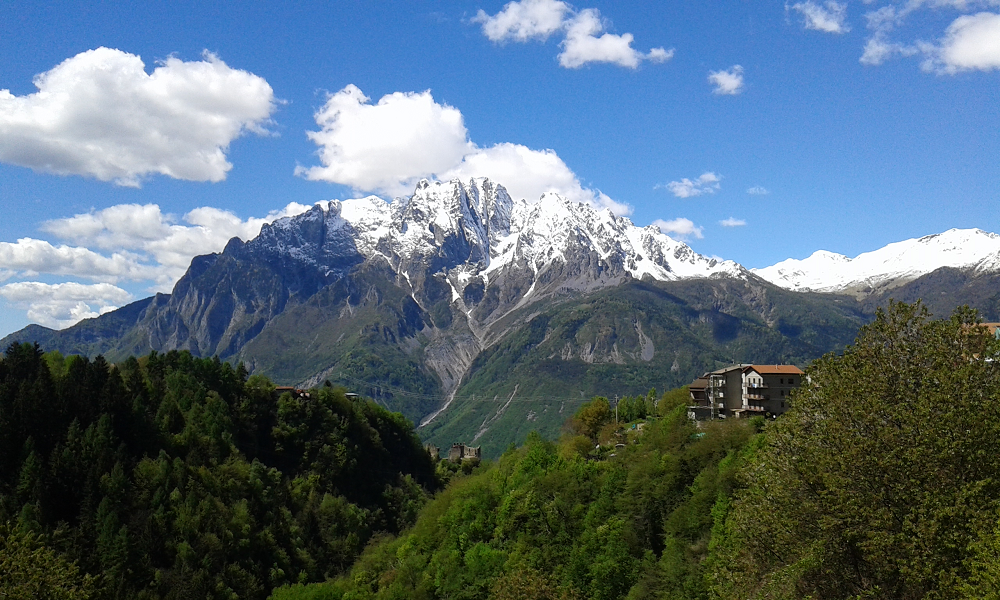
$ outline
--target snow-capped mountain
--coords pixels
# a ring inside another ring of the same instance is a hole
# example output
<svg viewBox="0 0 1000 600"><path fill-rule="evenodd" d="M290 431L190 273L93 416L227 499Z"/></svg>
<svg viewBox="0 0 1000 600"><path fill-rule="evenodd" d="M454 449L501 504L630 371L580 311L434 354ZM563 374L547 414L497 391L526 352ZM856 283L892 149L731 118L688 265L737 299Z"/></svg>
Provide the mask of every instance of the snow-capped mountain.
<svg viewBox="0 0 1000 600"><path fill-rule="evenodd" d="M376 196L320 203L302 214L265 225L253 240L231 239L222 252L196 257L169 295L159 294L57 332L32 325L2 341L37 342L46 350L104 356L111 361L176 349L245 364L250 372L268 375L280 383L307 387L330 382L370 396L422 425L425 437L439 444L475 440L498 452L537 427L553 435L578 405L593 395L645 394L650 388L673 389L726 362L803 363L850 342L866 318L868 305L839 295L801 295L784 289L832 289L917 276L942 265L1000 266L999 236L975 232L950 232L896 245L853 259L824 252L757 272L779 285L768 285L735 262L705 257L653 227L639 227L611 212L548 193L535 202L513 200L502 186L483 178L468 181L420 182L411 196L388 202Z"/></svg>
<svg viewBox="0 0 1000 600"><path fill-rule="evenodd" d="M612 277L628 276L640 279L647 276L662 281L718 275L740 276L745 270L734 262L708 258L694 252L690 247L660 232L655 226L636 227L629 219L549 193L536 202L513 201L503 187L485 179L473 179L466 183L459 181L438 182L420 181L412 197L398 198L390 203L376 196L318 204L307 213L265 225L257 239L247 242L248 251L281 253L333 273L352 255L368 260L383 257L401 277L411 282L415 272L446 273L457 297L461 297L463 288L478 277L484 285L512 268L523 267L538 276L558 266L564 266L585 255L591 255L601 274ZM321 228L324 232L322 238L316 236Z"/></svg>
<svg viewBox="0 0 1000 600"><path fill-rule="evenodd" d="M855 292L859 293L901 285L943 267L970 269L983 273L1000 271L1000 235L976 229L952 229L945 232L889 244L885 247L850 258L843 255L821 250L802 260L788 259L766 268L751 270L754 274L781 287L797 291L840 292Z"/></svg>

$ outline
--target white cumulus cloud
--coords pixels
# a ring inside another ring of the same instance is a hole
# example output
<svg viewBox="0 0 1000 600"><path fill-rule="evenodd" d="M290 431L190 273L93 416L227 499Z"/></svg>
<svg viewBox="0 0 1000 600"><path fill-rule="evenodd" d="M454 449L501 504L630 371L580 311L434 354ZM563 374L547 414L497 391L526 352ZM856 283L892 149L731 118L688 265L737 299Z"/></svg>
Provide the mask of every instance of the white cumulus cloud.
<svg viewBox="0 0 1000 600"><path fill-rule="evenodd" d="M126 252L116 252L107 256L83 247L73 247L65 245L56 246L47 241L29 238L22 238L15 242L0 242L0 268L9 275L35 276L41 273L76 276L94 280L114 282L122 280L138 280L150 278L155 275L155 269L141 263L137 257Z"/></svg>
<svg viewBox="0 0 1000 600"><path fill-rule="evenodd" d="M655 220L652 224L660 229L662 233L682 240L699 239L703 239L703 227L697 226L690 220L686 218L681 217L668 221L660 219Z"/></svg>
<svg viewBox="0 0 1000 600"><path fill-rule="evenodd" d="M283 217L301 213L312 207L290 202L285 208L271 212L264 217L253 217L243 220L230 212L211 207L196 208L178 220L175 216L162 213L158 205L121 205L42 223L41 230L75 245L54 244L44 240L23 238L14 243L0 241L0 280L34 278L40 275L73 277L99 282L91 285L74 282L50 284L33 281L16 281L0 287L0 296L13 306L27 310L29 320L52 327L66 327L76 322L111 310L132 299L130 294L113 284L124 282L137 283L150 291L168 292L187 269L194 256L221 251L232 237L248 240L258 235L262 225Z"/></svg>
<svg viewBox="0 0 1000 600"><path fill-rule="evenodd" d="M338 182L359 190L375 190L394 195L401 195L411 192L416 180L447 169L460 162L474 148L469 141L461 112L457 109L434 101L429 91L418 93L395 93L384 96L375 105L353 84L330 96L326 104L314 115L321 131L309 132L309 138L320 147L319 155L322 165L309 168L299 167L295 172L309 179Z"/></svg>
<svg viewBox="0 0 1000 600"><path fill-rule="evenodd" d="M53 284L47 284L39 282L16 282L0 286L0 296L16 307L26 310L28 318L32 321L48 327L59 329L67 327L87 318L92 318L115 309L133 299L127 291L107 283L88 285L72 282Z"/></svg>
<svg viewBox="0 0 1000 600"><path fill-rule="evenodd" d="M0 89L0 161L60 175L80 175L137 187L145 176L156 174L192 181L221 181L232 167L225 156L230 143L246 131L262 133L276 105L272 89L264 79L248 72L230 68L219 57L206 52L202 60L186 62L171 56L148 74L141 57L118 50L101 47L69 58L51 70L34 77L38 92L19 97Z"/></svg>
<svg viewBox="0 0 1000 600"><path fill-rule="evenodd" d="M743 67L740 65L735 65L727 70L713 71L709 73L708 80L714 86L713 93L719 95L736 95L742 92L744 85Z"/></svg>
<svg viewBox="0 0 1000 600"><path fill-rule="evenodd" d="M183 216L183 224L176 223L175 216L162 213L158 205L117 205L102 210L49 221L42 225L42 230L71 243L107 250L116 249L121 250L107 258L85 247L63 250L83 253L95 266L85 268L73 265L71 261L54 261L46 268L35 268L31 271L63 275L70 274L106 281L130 280L137 281L152 280L154 290L167 292L186 270L194 256L221 251L233 236L247 241L259 234L262 225L283 217L301 213L311 207L292 202L283 209L269 213L266 217L243 220L231 212L211 207L196 208ZM130 271L117 273L108 266L103 269L97 268L106 264L117 266L117 262L127 263ZM0 266L19 268L4 261L0 242Z"/></svg>
<svg viewBox="0 0 1000 600"><path fill-rule="evenodd" d="M977 10L1000 7L1000 0L907 0L900 2L893 2L866 12L867 27L871 31L859 60L862 64L876 66L895 56L908 57L921 54L925 57L921 65L924 70L944 74L951 74L968 70L989 70L1000 68L1000 51L997 47L1000 34L996 20L1000 15L990 12L980 12L976 14L962 14L951 23L937 43L927 42L925 36L908 35L912 41L892 39L901 32L905 34L907 22L913 14L925 10L950 10L966 13Z"/></svg>
<svg viewBox="0 0 1000 600"><path fill-rule="evenodd" d="M596 9L584 9L567 23L566 37L561 44L563 50L558 56L560 65L567 68L579 68L589 63L598 62L610 63L629 68L637 68L642 60L650 60L654 62L663 62L673 57L674 49L666 50L662 47L653 49L646 55L632 48L633 35L629 33L618 35L604 32L604 26Z"/></svg>
<svg viewBox="0 0 1000 600"><path fill-rule="evenodd" d="M617 34L608 33L603 19L597 9L590 8L576 11L567 3L557 0L520 0L507 3L499 13L491 16L481 9L471 21L481 24L484 35L494 42L544 40L558 32L565 36L560 44L562 50L558 56L559 64L566 68L578 68L591 63L609 63L635 70L643 60L657 63L664 62L673 57L675 50L658 47L644 53L632 47L634 37L631 33Z"/></svg>
<svg viewBox="0 0 1000 600"><path fill-rule="evenodd" d="M924 50L928 57L923 66L927 70L932 70L942 73L952 74L967 70L980 70L987 71L1000 68L1000 14L985 12L960 16L949 25L942 40L935 46L925 46Z"/></svg>
<svg viewBox="0 0 1000 600"><path fill-rule="evenodd" d="M480 9L472 22L481 23L483 32L492 42L504 42L512 39L519 42L525 42L533 39L544 40L554 33L562 29L565 15L573 10L569 5L559 0L523 0L507 3L500 12L492 16Z"/></svg>
<svg viewBox="0 0 1000 600"><path fill-rule="evenodd" d="M846 22L846 3L841 3L831 0L824 3L822 5L812 0L801 1L790 6L786 5L786 10L790 9L799 12L803 18L805 28L830 33L841 34L851 31Z"/></svg>
<svg viewBox="0 0 1000 600"><path fill-rule="evenodd" d="M522 145L507 143L501 143L488 148L481 148L465 156L460 164L438 176L441 180L460 179L466 180L472 177L486 177L504 186L512 198L534 201L547 192L555 192L573 201L609 208L618 216L631 214L632 209L629 205L617 202L599 191L583 187L576 175L553 150L534 150Z"/></svg>
<svg viewBox="0 0 1000 600"><path fill-rule="evenodd" d="M553 191L574 200L610 208L618 215L631 214L630 206L615 201L599 191L584 187L577 176L552 149L537 150L511 143L502 143L489 147L479 147L469 139L461 112L456 108L436 103L429 92L389 94L374 105L356 86L350 85L332 96L315 117L322 130L310 133L310 137L320 148L318 153L323 166L297 168L296 173L309 179L348 185L360 192L375 192L392 196L411 195L417 181L422 178L448 180L456 178L487 177L505 186L513 197L536 201L543 193Z"/></svg>
<svg viewBox="0 0 1000 600"><path fill-rule="evenodd" d="M738 219L732 217L719 221L719 224L725 227L740 227L746 225L746 221L742 219Z"/></svg>
<svg viewBox="0 0 1000 600"><path fill-rule="evenodd" d="M678 198L688 198L713 193L721 188L721 177L713 172L705 172L694 180L684 178L678 181L672 181L666 184L658 184L655 188L666 188Z"/></svg>
<svg viewBox="0 0 1000 600"><path fill-rule="evenodd" d="M761 186L754 186L747 189L747 194L754 195L766 195L770 193L767 189Z"/></svg>

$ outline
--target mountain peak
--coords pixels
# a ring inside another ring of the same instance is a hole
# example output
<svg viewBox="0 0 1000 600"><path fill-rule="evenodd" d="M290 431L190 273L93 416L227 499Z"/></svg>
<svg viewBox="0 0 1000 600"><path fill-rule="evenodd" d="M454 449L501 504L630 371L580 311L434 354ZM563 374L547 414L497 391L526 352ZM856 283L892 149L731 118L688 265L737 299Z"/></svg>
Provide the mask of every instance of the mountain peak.
<svg viewBox="0 0 1000 600"><path fill-rule="evenodd" d="M988 272L1000 270L1000 235L977 229L953 229L944 232L892 243L874 251L863 253L854 258L822 250L803 260L788 259L766 268L752 270L753 273L779 286L794 290L828 292L851 291L863 292L869 289L898 286L942 267L967 268Z"/></svg>
<svg viewBox="0 0 1000 600"><path fill-rule="evenodd" d="M601 277L651 277L658 280L740 274L746 272L736 263L700 256L683 243L661 233L654 227L638 228L627 218L615 216L611 210L573 201L557 193L545 192L537 202L513 201L503 186L484 177L467 180L418 181L412 195L388 202L376 196L318 204L305 213L283 219L263 228L260 236L248 245L269 248L301 262L323 265L333 260L339 264L355 264L344 260L353 254L361 261L381 254L397 272L410 274L414 269L448 275L455 268L464 273L462 281L480 272L487 276L517 262L537 274L557 263L566 264L588 253L600 266Z"/></svg>

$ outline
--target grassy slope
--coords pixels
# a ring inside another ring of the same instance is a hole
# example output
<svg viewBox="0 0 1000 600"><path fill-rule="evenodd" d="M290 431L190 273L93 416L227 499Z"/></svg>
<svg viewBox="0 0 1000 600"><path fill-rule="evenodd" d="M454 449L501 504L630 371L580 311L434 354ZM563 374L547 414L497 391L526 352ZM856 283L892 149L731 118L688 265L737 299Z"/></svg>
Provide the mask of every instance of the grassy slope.
<svg viewBox="0 0 1000 600"><path fill-rule="evenodd" d="M483 445L484 456L498 456L510 443L520 444L532 429L551 439L557 436L562 423L586 400L595 395L644 395L650 388L669 389L683 385L707 371L734 362L803 364L850 342L865 319L853 300L835 296L791 293L757 281L697 280L664 284L634 282L549 308L481 354L448 411L437 421L420 430L424 438L442 447L458 441ZM651 359L644 361L637 324L656 349ZM580 358L580 353L589 349L594 351L593 363ZM608 362L617 348L618 363ZM473 440L486 425L487 431ZM569 349L574 356L563 358Z"/></svg>

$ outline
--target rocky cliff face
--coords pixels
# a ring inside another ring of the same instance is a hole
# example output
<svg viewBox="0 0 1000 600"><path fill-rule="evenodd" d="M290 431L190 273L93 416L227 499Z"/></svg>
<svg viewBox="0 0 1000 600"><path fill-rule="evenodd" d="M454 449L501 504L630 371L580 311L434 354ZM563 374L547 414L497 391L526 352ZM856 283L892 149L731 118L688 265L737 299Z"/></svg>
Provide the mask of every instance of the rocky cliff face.
<svg viewBox="0 0 1000 600"><path fill-rule="evenodd" d="M536 203L514 202L503 187L483 179L419 184L412 196L389 203L377 197L321 203L304 214L265 225L258 237L244 244L235 238L221 254L196 258L164 307L159 305L144 323L151 348L181 348L202 355L240 356L245 346L282 312L307 302L330 284L347 279L363 265L379 265L388 281L410 297L430 328L430 364L448 392L461 380L463 368L483 347L504 334L510 323L497 327L509 315L532 304L561 295L591 291L633 279L673 280L692 277L745 276L745 270L735 263L705 258L652 227L638 229L627 219L549 193ZM445 339L439 334L446 329L453 334Z"/></svg>

